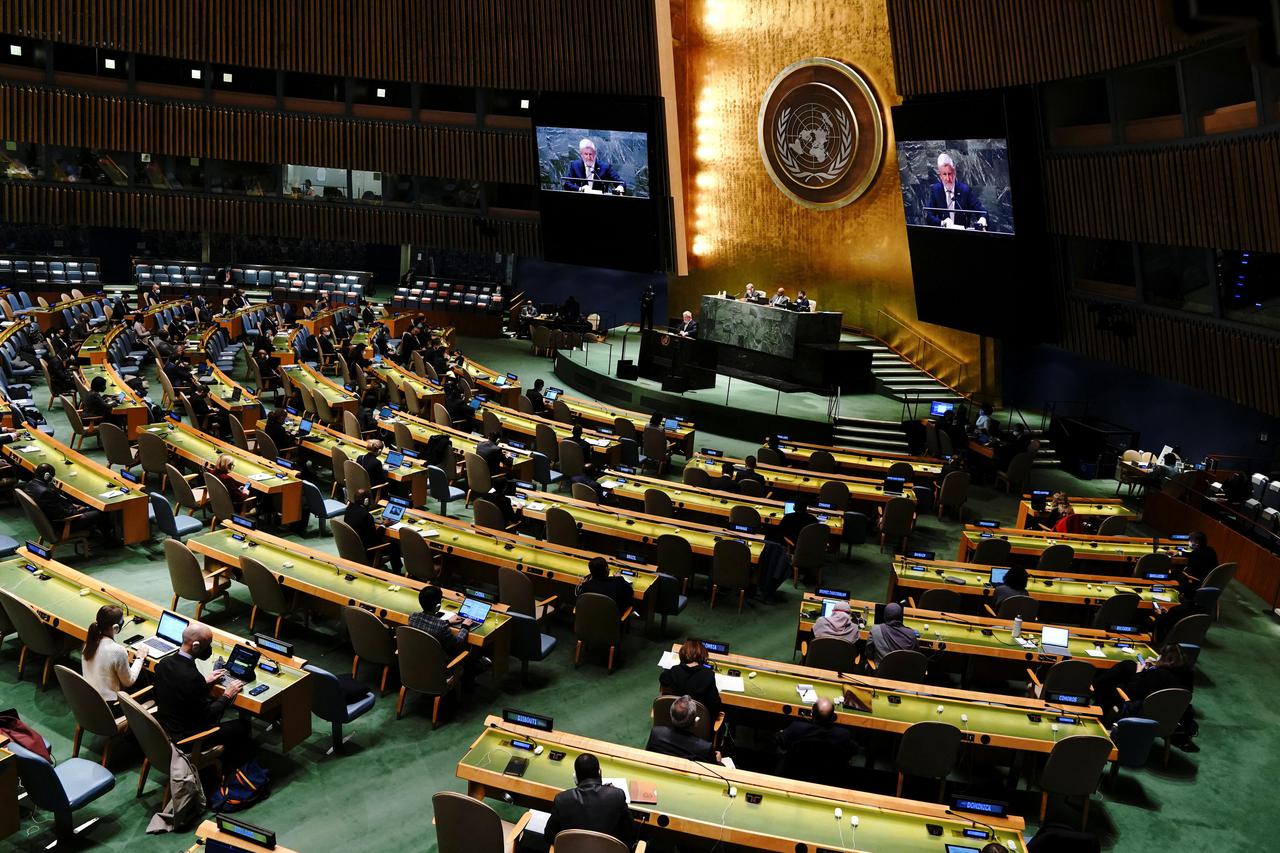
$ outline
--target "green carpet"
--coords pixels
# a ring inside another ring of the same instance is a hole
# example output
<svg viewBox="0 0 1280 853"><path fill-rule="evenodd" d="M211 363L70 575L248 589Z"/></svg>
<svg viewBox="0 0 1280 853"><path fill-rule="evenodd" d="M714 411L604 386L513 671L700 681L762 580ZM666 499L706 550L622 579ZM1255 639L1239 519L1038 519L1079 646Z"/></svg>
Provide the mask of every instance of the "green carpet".
<svg viewBox="0 0 1280 853"><path fill-rule="evenodd" d="M689 633L728 640L740 653L789 661L796 619L796 593L786 584L787 602L771 608L760 604L741 616L725 605L711 611L699 590L685 613L670 622L668 640L656 641L635 629L626 640L621 666L611 677L597 660L573 670L570 626L553 625L561 645L545 663L532 665L533 685L521 690L515 679L498 689L486 679L432 732L427 700L410 700L404 720L394 720L394 690L349 729L355 735L343 757L326 757L328 726L317 719L311 740L288 753L280 753L278 735L261 736L261 754L275 779L272 797L245 814L247 820L277 830L281 843L300 851L346 850L435 850L429 798L439 789L464 790L453 769L487 715L512 706L554 716L557 729L639 746L647 736L649 707L657 689L656 660L671 639ZM1266 746L1270 702L1280 689L1280 626L1263 612L1261 601L1237 585L1223 596L1223 621L1212 630L1203 653L1195 702L1202 721L1201 753L1190 755L1174 750L1167 769L1155 758L1146 770L1123 772L1119 784L1095 799L1089 824L1115 851L1150 851L1158 845L1154 838L1177 838L1179 849L1267 849L1265 839L1280 831L1269 781L1280 775L1280 753ZM77 814L104 818L89 836L100 849L138 853L185 849L190 835L148 837L143 832L162 795L154 779L140 800L134 797L139 761L136 749L123 746L113 753L117 788ZM69 757L74 723L56 684L40 692L31 673L17 680L18 644L12 638L0 648L0 708L12 707L53 742L56 757ZM171 591L158 541L150 546L107 551L91 561L67 561L101 579L158 602L167 602ZM826 583L851 588L856 596L880 600L886 587L888 557L865 545L827 569ZM550 361L530 356L525 341L463 340L462 349L484 364L518 373L523 381L550 376ZM334 671L349 670L351 654L333 624L313 623L310 632L291 619L282 634L297 643L299 655ZM958 525L924 516L911 544L949 556L955 552ZM237 585L231 608L213 603L205 618L220 628L245 634L250 604L244 587ZM1083 482L1057 470L1035 470L1035 484L1085 495L1111 493L1114 481ZM1013 522L1015 500L979 486L970 496L968 513ZM48 816L42 814L39 827L27 816L19 834L0 842L0 849L39 851L53 838ZM0 509L0 531L24 540L33 534L17 508ZM883 769L876 774L850 773L850 784L892 794L893 779ZM1039 794L1023 791L1015 795L1014 812L1035 816ZM1078 823L1078 809L1054 800L1049 814ZM747 443L715 438L716 444L735 454L749 451ZM881 400L864 412L846 411L851 416L885 417ZM313 532L306 544L335 551L332 541ZM70 433L60 414L49 415L63 441ZM99 759L99 744L89 738L82 756Z"/></svg>

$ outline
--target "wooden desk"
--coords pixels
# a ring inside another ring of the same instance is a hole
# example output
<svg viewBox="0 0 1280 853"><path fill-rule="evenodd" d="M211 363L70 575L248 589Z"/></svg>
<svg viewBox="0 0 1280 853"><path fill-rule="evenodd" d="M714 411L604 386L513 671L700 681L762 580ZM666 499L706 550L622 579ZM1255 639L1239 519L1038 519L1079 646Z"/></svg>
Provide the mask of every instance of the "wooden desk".
<svg viewBox="0 0 1280 853"><path fill-rule="evenodd" d="M395 491L407 499L416 507L425 507L428 494L428 468L422 460L405 457L401 465L393 468L387 464L393 446L388 444L378 456L383 463L390 483L394 484ZM299 436L299 448L327 460L331 460L335 449L340 450L353 462L368 452L367 442L350 436L314 422L307 436ZM301 419L295 415L289 415L286 419L287 428L296 433Z"/></svg>
<svg viewBox="0 0 1280 853"><path fill-rule="evenodd" d="M407 625L412 614L419 612L418 593L427 583L343 559L300 544L225 521L222 528L188 539L187 544L194 552L204 555L206 572L224 566L241 569L241 557L248 556L261 562L287 587L319 601L328 603L330 612L340 616L341 607L353 604L362 607L392 625ZM511 629L505 605L495 604L484 623L468 633L468 644L492 658L495 680L504 677L509 668ZM452 590L444 590L443 610L456 613L465 596Z"/></svg>
<svg viewBox="0 0 1280 853"><path fill-rule="evenodd" d="M52 560L45 560L20 547L15 557L0 562L0 586L33 608L51 626L81 642L85 640L88 626L95 620L98 609L105 605L123 603L132 615L121 633L121 642L127 645L133 636L154 636L163 607ZM258 670L256 684L269 686L268 691L255 697L243 691L234 698L234 706L257 717L281 720L283 748L288 750L305 740L311 733L311 684L307 673L302 670L305 660L281 656L261 648L262 657L274 660L281 666L277 674ZM214 656L229 658L234 645L251 645L247 640L211 626L214 637ZM214 670L211 660L195 662L204 675ZM30 564L49 578L44 580L27 569Z"/></svg>
<svg viewBox="0 0 1280 853"><path fill-rule="evenodd" d="M64 300L50 303L48 307L35 306L25 312L27 316L34 318L40 330L47 333L53 329L65 326L62 313L62 309L88 305L103 298L95 293L76 299Z"/></svg>
<svg viewBox="0 0 1280 853"><path fill-rule="evenodd" d="M589 576L588 563L591 558L599 556L607 560L615 574L625 570L633 573L630 579L636 608L651 626L656 604L656 591L660 574L656 566L628 562L612 556L554 544L513 533L472 527L468 522L441 516L415 509L407 509L402 523L388 528L388 535L398 540L400 528L408 524L419 531L433 551L452 562L461 561L472 567L484 570L486 579L493 580L499 568L513 568L530 576L535 583L571 600L575 597L577 586Z"/></svg>
<svg viewBox="0 0 1280 853"><path fill-rule="evenodd" d="M629 470L614 468L604 471L599 480L602 486L610 490L615 499L643 505L645 491L651 488L660 489L670 496L677 512L726 522L734 506L747 506L755 508L765 526L777 526L785 515L785 502L692 486L633 473ZM843 514L839 513L828 515L814 509L815 517L830 528L833 537L838 538L843 534Z"/></svg>
<svg viewBox="0 0 1280 853"><path fill-rule="evenodd" d="M1144 537L1098 536L1083 534L1067 534L1050 531L1024 530L999 528L989 529L967 524L961 535L957 558L961 562L969 561L982 539L993 537L1007 539L1011 546L1011 555L1037 561L1046 549L1055 544L1068 544L1074 549L1074 563L1095 565L1098 569L1118 574L1132 574L1133 565L1144 555L1153 552L1153 539ZM1154 548L1170 556L1175 564L1185 563L1185 554L1180 550L1187 543L1166 539L1156 539Z"/></svg>
<svg viewBox="0 0 1280 853"><path fill-rule="evenodd" d="M106 362L109 348L116 338L125 328L125 324L116 324L89 335L76 350L77 360L82 364L98 365Z"/></svg>
<svg viewBox="0 0 1280 853"><path fill-rule="evenodd" d="M300 333L300 327L295 329L282 331L273 336L272 343L272 355L280 365L294 365L297 361L297 354L293 344Z"/></svg>
<svg viewBox="0 0 1280 853"><path fill-rule="evenodd" d="M348 306L342 305L329 308L315 314L310 318L302 318L298 320L299 326L306 329L310 334L314 335L326 328L333 326L335 317L345 311L350 310Z"/></svg>
<svg viewBox="0 0 1280 853"><path fill-rule="evenodd" d="M1052 663L1067 658L1081 660L1099 668L1108 668L1122 661L1135 659L1140 654L1149 660L1158 657L1158 652L1150 648L1150 635L1122 635L1086 628L1071 627L1068 645L1069 655L1063 657L1024 648L1011 638L1013 621L982 616L960 615L906 607L904 624L920 633L919 647L926 654L933 650L954 654L1002 660L1032 666L1042 662ZM800 603L795 648L799 651L802 643L812 639L814 621L821 615L826 599L814 593L805 593ZM876 603L850 599L851 615L860 622L860 639L867 640L874 624ZM1035 638L1045 624L1053 623L1023 622L1021 630L1023 637ZM1089 654L1090 650L1102 653L1102 658Z"/></svg>
<svg viewBox="0 0 1280 853"><path fill-rule="evenodd" d="M766 488L772 492L818 494L825 483L835 481L844 483L853 501L881 504L898 497L904 497L914 502L917 496L908 482L902 494L885 493L883 480L855 477L842 474L813 472L788 467L757 464L756 471L765 478ZM710 456L698 453L688 463L704 470L713 480L719 477L723 463L728 462L745 469L745 461L728 457Z"/></svg>
<svg viewBox="0 0 1280 853"><path fill-rule="evenodd" d="M470 795L479 799L509 794L521 805L549 811L556 794L574 787L573 764L578 756L588 752L598 757L604 777L653 784L659 797L656 804L631 803L630 810L642 837L670 835L704 847L713 838L736 848L782 852L848 850L941 853L945 843L973 846L963 833L973 823L948 816L943 806L818 785L724 767L709 768L696 762L557 731L549 732L513 725L491 716L456 768L458 777L467 782ZM517 751L510 747L512 737L543 745L543 755L528 755L529 765L521 778L502 773L508 758ZM998 840L1015 853L1026 851L1020 817L988 820ZM855 832L831 819L836 807L844 811L844 821L856 815L860 822ZM729 784L738 789L740 799L730 801L725 794ZM942 827L943 837L934 837L925 827L930 824ZM746 795L762 795L759 804L748 804ZM551 760L552 751L565 753L560 761Z"/></svg>
<svg viewBox="0 0 1280 853"><path fill-rule="evenodd" d="M1135 523L1140 517L1138 512L1125 506L1122 500L1117 498L1104 498L1077 496L1068 496L1075 514L1085 516L1088 520L1100 523L1104 519L1112 517L1120 517ZM1029 521L1036 520L1039 514L1033 510L1030 495L1024 495L1019 503L1019 510L1016 524L1016 528L1027 528Z"/></svg>
<svg viewBox="0 0 1280 853"><path fill-rule="evenodd" d="M312 393L321 395L335 411L349 411L354 415L358 410L359 401L355 393L346 390L306 364L281 365L280 371L290 382L306 386Z"/></svg>
<svg viewBox="0 0 1280 853"><path fill-rule="evenodd" d="M245 430L253 430L262 414L263 408L258 398L246 387L226 374L214 365L209 375L215 380L210 383L203 383L209 388L209 398L216 407L238 418ZM233 399L237 388L241 394L238 400Z"/></svg>
<svg viewBox="0 0 1280 853"><path fill-rule="evenodd" d="M215 323L226 331L231 340L237 340L245 334L243 321L244 317L267 309L268 305L260 304L258 305L251 305L237 310L230 314L219 314L214 317Z"/></svg>
<svg viewBox="0 0 1280 853"><path fill-rule="evenodd" d="M511 375L492 370L464 356L461 367L469 382L475 384L486 397L505 407L518 409L518 400L522 393L522 388L518 379L510 379ZM497 377L502 377L504 381L500 386L496 381Z"/></svg>
<svg viewBox="0 0 1280 853"><path fill-rule="evenodd" d="M1162 582L1142 579L1076 573L1058 574L1031 570L1026 594L1042 603L1057 606L1057 610L1075 612L1081 619L1074 624L1084 624L1080 610L1091 611L1117 593L1134 592L1140 595L1139 611L1153 610L1153 603L1170 604L1176 600L1176 590ZM907 591L924 591L930 589L948 589L973 602L971 612L982 612L982 603L993 603L994 587L988 585L991 567L959 562L931 560L905 560L900 558L893 563L885 601L897 601Z"/></svg>
<svg viewBox="0 0 1280 853"><path fill-rule="evenodd" d="M205 849L204 845L209 840L219 841L234 846L238 849L259 849L251 845L247 847L243 840L218 830L216 822L212 820L205 820L196 828L195 833L198 843L190 848L186 853L200 853ZM273 849L272 853L295 853L295 851L277 844Z"/></svg>
<svg viewBox="0 0 1280 853"><path fill-rule="evenodd" d="M442 385L414 373L387 359L383 359L372 364L365 372L366 377L380 383L389 393L389 398L394 402L403 406L406 399L406 388L411 387L419 399L420 410L429 418L433 404L445 402Z"/></svg>
<svg viewBox="0 0 1280 853"><path fill-rule="evenodd" d="M450 437L457 459L454 468L445 467L446 474L451 477L464 452L475 453L478 445L484 439L478 435L439 425L399 410L392 410L390 418L382 418L380 409L375 415L376 421L390 443L395 444L395 427L399 422L407 427L415 444L426 445L432 435L442 434ZM532 478L532 462L531 451L502 442L501 447L512 457L512 474L517 479L527 480Z"/></svg>
<svg viewBox="0 0 1280 853"><path fill-rule="evenodd" d="M230 475L236 480L249 486L250 490L279 499L280 522L287 524L301 520L301 481L293 471L193 428L171 418L164 423L150 426L145 430L160 437L174 453L201 469L214 465L221 454L231 456L236 464Z"/></svg>
<svg viewBox="0 0 1280 853"><path fill-rule="evenodd" d="M743 691L719 688L723 707L788 719L809 716L811 703L799 700L798 685L811 685L817 696L835 700L837 723L855 728L901 734L916 722L939 721L953 724L963 732L963 741L972 745L1041 754L1049 754L1058 740L1085 734L1107 738L1109 732L1100 720L1100 707L1071 707L1069 716L1078 722L1060 725L1056 734L1051 727L1060 713L1039 699L991 694L831 672L803 666L743 656L711 654L709 663L719 676L731 669L741 672ZM843 705L846 690L853 689L869 711ZM1040 715L1040 722L1032 722L1028 714ZM1110 756L1113 761L1118 754L1114 747ZM968 723L962 722L961 715L967 715ZM676 644L670 654L679 652Z"/></svg>
<svg viewBox="0 0 1280 853"><path fill-rule="evenodd" d="M807 465L813 454L820 451L827 451L835 460L838 471L850 471L863 472L861 476L875 476L882 479L893 465L905 462L913 467L913 477L907 479L917 482L931 481L939 477L944 461L936 458L889 453L863 453L840 447L792 441L779 441L779 449L789 463Z"/></svg>
<svg viewBox="0 0 1280 853"><path fill-rule="evenodd" d="M102 376L107 384L104 394L117 396L120 400L112 405L112 415L123 418L126 435L131 441L136 439L138 433L150 420L150 411L147 405L127 384L124 379L112 365L104 363L85 365L77 368L87 388L95 377Z"/></svg>
<svg viewBox="0 0 1280 853"><path fill-rule="evenodd" d="M635 427L638 436L642 436L650 421L650 416L640 412L625 409L596 401L561 394L556 399L565 403L573 414L581 420L613 432L616 418L621 417L630 421ZM696 437L696 432L693 423L674 418L677 422L676 429L667 429L664 422L663 427L664 435L673 450L687 458L693 455Z"/></svg>
<svg viewBox="0 0 1280 853"><path fill-rule="evenodd" d="M571 438L573 429L571 425L564 424L547 418L524 414L516 410L501 406L491 402L484 402L481 412L492 412L498 420L504 431L511 431L529 438L531 446L536 447L536 439L537 425L542 424L549 426L554 432L558 441ZM616 436L608 435L584 429L583 438L587 445L588 455L598 454L606 464L617 464L621 458L621 446Z"/></svg>
<svg viewBox="0 0 1280 853"><path fill-rule="evenodd" d="M33 471L39 464L47 462L55 468L55 481L64 492L81 503L100 511L118 514L123 539L126 545L149 540L148 498L138 485L125 479L122 475L70 448L42 432L26 430L17 440L0 448L1 452L28 472Z"/></svg>
<svg viewBox="0 0 1280 853"><path fill-rule="evenodd" d="M625 510L582 501L560 494L517 488L513 504L520 508L524 519L543 523L550 508L557 507L572 515L581 530L647 546L656 546L657 539L664 534L676 535L688 541L694 554L711 558L717 542L723 539L735 539L747 544L753 564L758 562L766 544L763 536L742 533L689 521Z"/></svg>

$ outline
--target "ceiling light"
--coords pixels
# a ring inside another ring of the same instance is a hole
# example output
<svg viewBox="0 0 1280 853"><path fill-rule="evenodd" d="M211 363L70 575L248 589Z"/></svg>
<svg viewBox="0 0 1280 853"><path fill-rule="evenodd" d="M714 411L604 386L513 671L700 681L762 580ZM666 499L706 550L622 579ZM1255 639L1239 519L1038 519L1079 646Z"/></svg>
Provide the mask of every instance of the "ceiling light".
<svg viewBox="0 0 1280 853"><path fill-rule="evenodd" d="M520 100L520 108L524 110L529 109L530 105L530 100L526 98Z"/></svg>
<svg viewBox="0 0 1280 853"><path fill-rule="evenodd" d="M222 72L221 78L223 83L233 83L233 74L229 72Z"/></svg>
<svg viewBox="0 0 1280 853"><path fill-rule="evenodd" d="M23 52L22 46L17 44L9 44L9 51L10 55L18 57L22 56Z"/></svg>
<svg viewBox="0 0 1280 853"><path fill-rule="evenodd" d="M202 77L202 73L200 69L194 68L190 71L191 79L196 80L200 80Z"/></svg>
<svg viewBox="0 0 1280 853"><path fill-rule="evenodd" d="M375 90L376 97L382 99L386 98L386 89L380 87Z"/></svg>
<svg viewBox="0 0 1280 853"><path fill-rule="evenodd" d="M117 66L115 58L104 58L104 67L109 70L115 70Z"/></svg>

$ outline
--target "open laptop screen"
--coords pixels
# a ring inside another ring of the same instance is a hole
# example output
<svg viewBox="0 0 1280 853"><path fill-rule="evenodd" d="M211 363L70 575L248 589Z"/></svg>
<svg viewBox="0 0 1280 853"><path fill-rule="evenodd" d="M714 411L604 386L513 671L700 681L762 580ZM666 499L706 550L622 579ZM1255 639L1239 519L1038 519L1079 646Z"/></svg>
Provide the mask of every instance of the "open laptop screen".
<svg viewBox="0 0 1280 853"><path fill-rule="evenodd" d="M181 647L182 641L182 634L190 622L185 618L169 611L164 611L159 621L157 629L157 636Z"/></svg>

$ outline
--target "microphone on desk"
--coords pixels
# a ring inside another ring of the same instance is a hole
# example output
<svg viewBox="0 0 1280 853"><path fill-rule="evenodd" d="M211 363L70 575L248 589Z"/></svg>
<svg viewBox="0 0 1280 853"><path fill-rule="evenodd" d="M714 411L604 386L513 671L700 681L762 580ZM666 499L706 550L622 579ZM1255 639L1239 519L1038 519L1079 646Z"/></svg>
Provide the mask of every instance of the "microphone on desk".
<svg viewBox="0 0 1280 853"><path fill-rule="evenodd" d="M737 790L728 779L721 774L712 767L705 763L694 759L689 759L694 763L703 768L726 784L726 794L731 798L736 798Z"/></svg>
<svg viewBox="0 0 1280 853"><path fill-rule="evenodd" d="M958 813L950 808L946 808L945 813L961 820L965 820L974 825L982 827L990 831L992 840L996 840L996 831L994 827L988 824L976 820L966 815Z"/></svg>

